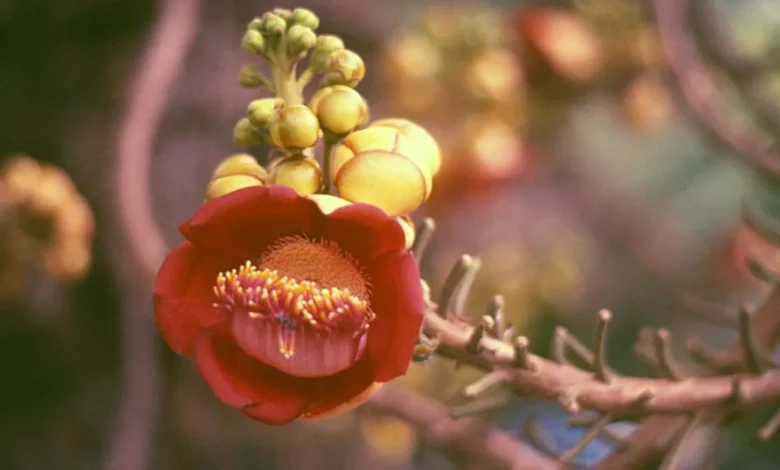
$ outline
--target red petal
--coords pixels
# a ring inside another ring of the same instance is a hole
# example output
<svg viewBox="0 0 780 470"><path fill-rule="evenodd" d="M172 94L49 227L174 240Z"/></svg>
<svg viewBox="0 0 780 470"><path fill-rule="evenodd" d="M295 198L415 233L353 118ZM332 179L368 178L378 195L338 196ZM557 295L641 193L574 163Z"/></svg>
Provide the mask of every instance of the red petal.
<svg viewBox="0 0 780 470"><path fill-rule="evenodd" d="M323 216L314 202L298 195L291 188L274 185L245 188L205 203L190 220L181 226L180 230L185 237L200 249L229 258L239 263L259 257L268 245L280 237L292 235L310 234L315 232Z"/></svg>
<svg viewBox="0 0 780 470"><path fill-rule="evenodd" d="M189 353L196 335L203 329L226 320L224 313L212 306L215 299L212 290L218 273L232 267L220 260L198 250L190 243L185 241L172 250L163 262L154 283L154 304L157 326L169 347L181 355Z"/></svg>
<svg viewBox="0 0 780 470"><path fill-rule="evenodd" d="M229 324L223 323L203 332L197 339L194 346L193 354L199 371L217 398L229 406L242 409L245 414L266 424L285 424L294 420L304 412L309 401L308 393L311 389L311 380L296 378L283 373L252 358L244 353L232 338Z"/></svg>
<svg viewBox="0 0 780 470"><path fill-rule="evenodd" d="M311 418L341 408L339 413L334 413L333 415L349 411L361 403L356 400L353 407L351 402L374 384L374 372L370 360L364 355L354 366L340 373L326 377L312 379L311 392L311 402L306 411L305 418ZM366 400L370 395L365 396Z"/></svg>
<svg viewBox="0 0 780 470"><path fill-rule="evenodd" d="M369 328L367 351L376 374L375 381L384 382L405 374L411 360L423 319L424 307L420 277L417 265L411 253L407 252L398 252L381 259L367 268L367 273L371 276L373 287L371 306L376 314L376 318Z"/></svg>
<svg viewBox="0 0 780 470"><path fill-rule="evenodd" d="M378 208L367 204L352 204L336 210L326 217L321 226L320 235L325 238L337 242L341 248L365 263L392 251L404 250L405 244L405 238L403 230L398 222L388 216L385 212Z"/></svg>

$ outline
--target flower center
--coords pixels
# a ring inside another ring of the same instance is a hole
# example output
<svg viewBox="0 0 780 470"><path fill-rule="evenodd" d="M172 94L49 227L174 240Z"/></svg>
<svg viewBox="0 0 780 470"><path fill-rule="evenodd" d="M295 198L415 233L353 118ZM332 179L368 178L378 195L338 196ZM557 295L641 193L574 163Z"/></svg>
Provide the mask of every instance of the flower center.
<svg viewBox="0 0 780 470"><path fill-rule="evenodd" d="M315 377L331 375L346 369L359 360L365 349L367 329L375 316L368 305L369 285L365 275L355 261L344 254L334 242L309 240L301 237L287 237L272 247L261 258L258 267L248 260L241 268L219 274L214 289L217 301L214 305L230 314L235 340L247 354L288 374L303 377Z"/></svg>

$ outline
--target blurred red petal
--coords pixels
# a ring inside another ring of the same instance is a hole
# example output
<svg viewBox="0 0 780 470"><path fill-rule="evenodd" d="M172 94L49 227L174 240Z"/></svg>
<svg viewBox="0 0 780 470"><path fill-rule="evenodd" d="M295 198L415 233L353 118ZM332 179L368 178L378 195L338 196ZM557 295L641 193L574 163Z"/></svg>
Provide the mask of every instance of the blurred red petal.
<svg viewBox="0 0 780 470"><path fill-rule="evenodd" d="M336 210L326 217L320 229L320 235L324 238L337 242L343 250L355 256L359 261L366 263L392 251L404 250L405 240L403 230L397 221L391 218L383 211L377 207L366 204L352 204Z"/></svg>
<svg viewBox="0 0 780 470"><path fill-rule="evenodd" d="M199 371L217 398L227 405L239 409L248 416L267 424L286 424L296 419L304 412L309 402L308 394L312 391L311 379L295 378L264 364L245 354L236 343L232 336L229 324L224 323L213 327L199 335L194 346L193 354Z"/></svg>
<svg viewBox="0 0 780 470"><path fill-rule="evenodd" d="M214 296L212 289L219 272L231 267L223 261L197 250L190 242L185 241L172 250L163 262L154 283L154 305L157 325L166 343L179 354L189 354L196 335L203 329L226 320L224 313L219 309L213 308Z"/></svg>
<svg viewBox="0 0 780 470"><path fill-rule="evenodd" d="M363 394L374 385L374 371L368 357L364 355L354 366L340 373L331 376L314 379L311 386L312 394L311 402L306 410L305 417L312 418L325 414L332 416L350 411L372 395L369 393Z"/></svg>
<svg viewBox="0 0 780 470"><path fill-rule="evenodd" d="M314 202L298 195L291 188L274 185L245 188L205 203L190 220L181 226L180 230L187 239L199 248L217 256L226 257L238 263L257 258L268 246L280 237L315 233L323 216Z"/></svg>
<svg viewBox="0 0 780 470"><path fill-rule="evenodd" d="M418 267L411 253L399 252L387 256L367 267L367 271L372 280L373 288L371 303L372 308L376 314L376 318L369 329L367 351L376 375L374 380L384 382L405 374L410 362L423 320L424 305Z"/></svg>

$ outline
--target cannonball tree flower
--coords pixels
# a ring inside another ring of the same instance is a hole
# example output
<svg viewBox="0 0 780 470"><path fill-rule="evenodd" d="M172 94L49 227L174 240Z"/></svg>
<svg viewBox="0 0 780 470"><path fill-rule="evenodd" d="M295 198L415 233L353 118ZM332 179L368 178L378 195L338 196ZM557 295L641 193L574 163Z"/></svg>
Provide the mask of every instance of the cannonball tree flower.
<svg viewBox="0 0 780 470"><path fill-rule="evenodd" d="M179 354L193 356L197 369L218 399L252 418L268 424L286 424L298 418L313 418L347 411L370 397L380 384L406 373L422 323L423 297L418 269L411 253L405 249L406 241L401 224L378 208L367 204L353 204L331 195L300 196L288 187L269 185L244 188L205 203L180 229L185 238L165 259L154 284L154 301L157 324L166 343Z"/></svg>

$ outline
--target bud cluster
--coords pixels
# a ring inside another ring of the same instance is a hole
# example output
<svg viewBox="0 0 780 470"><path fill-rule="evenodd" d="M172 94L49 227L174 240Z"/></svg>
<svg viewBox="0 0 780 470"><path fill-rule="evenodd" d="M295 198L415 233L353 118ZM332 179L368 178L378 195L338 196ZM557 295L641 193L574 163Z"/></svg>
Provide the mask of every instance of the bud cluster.
<svg viewBox="0 0 780 470"><path fill-rule="evenodd" d="M409 24L387 43L383 56L385 82L388 92L386 105L395 112L410 115L419 120L436 124L442 134L451 135L443 141L448 143L447 154L452 156L445 168L445 180L459 192L470 184L514 177L524 169L523 133L525 114L525 78L518 58L512 48L502 12L489 6L472 4L429 7L418 22Z"/></svg>
<svg viewBox="0 0 780 470"><path fill-rule="evenodd" d="M62 281L81 279L91 265L91 244L94 233L94 217L92 211L67 174L58 167L40 163L26 155L10 156L0 170L0 237L4 242L0 248L0 294L11 292L20 286L29 267L38 266L54 279Z"/></svg>
<svg viewBox="0 0 780 470"><path fill-rule="evenodd" d="M293 188L298 194L309 197L323 207L351 203L365 203L375 205L396 218L404 231L409 248L414 238L414 231L408 215L419 207L431 195L433 178L441 167L441 150L432 135L422 127L406 119L395 118L370 121L369 104L355 88L365 76L366 70L363 58L346 47L342 39L333 35L314 33L320 24L317 16L307 9L299 8L294 10L275 9L250 22L242 41L242 49L263 59L271 69L270 78L263 76L258 67L250 65L243 68L239 76L242 86L264 89L271 93L250 101L246 113L234 127L233 139L236 146L249 147L263 144L272 146L269 164L264 167L249 153L233 154L218 165L206 190L206 199L211 200L240 189L267 184L283 185ZM304 95L305 88L318 76L317 86L309 98Z"/></svg>

